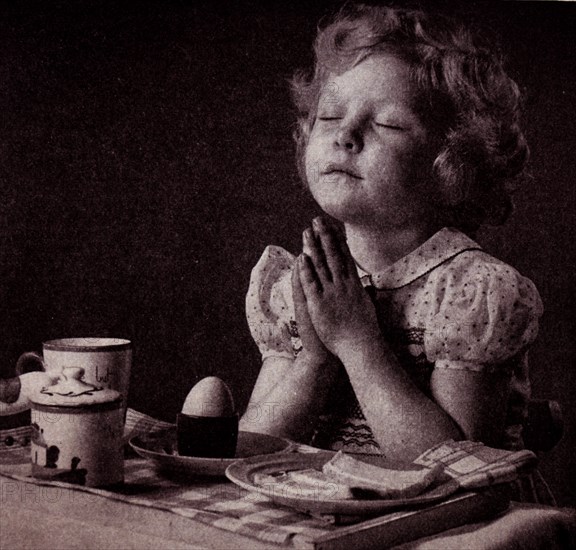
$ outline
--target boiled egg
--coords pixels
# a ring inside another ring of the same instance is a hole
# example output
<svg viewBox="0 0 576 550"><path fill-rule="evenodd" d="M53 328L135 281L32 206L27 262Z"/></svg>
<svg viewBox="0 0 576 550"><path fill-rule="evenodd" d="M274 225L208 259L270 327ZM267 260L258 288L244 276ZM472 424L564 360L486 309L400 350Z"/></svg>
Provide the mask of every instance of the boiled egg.
<svg viewBox="0 0 576 550"><path fill-rule="evenodd" d="M182 413L190 416L211 417L232 417L235 413L235 408L233 398L229 388L219 377L211 376L202 379L190 390L184 402L182 409Z"/></svg>

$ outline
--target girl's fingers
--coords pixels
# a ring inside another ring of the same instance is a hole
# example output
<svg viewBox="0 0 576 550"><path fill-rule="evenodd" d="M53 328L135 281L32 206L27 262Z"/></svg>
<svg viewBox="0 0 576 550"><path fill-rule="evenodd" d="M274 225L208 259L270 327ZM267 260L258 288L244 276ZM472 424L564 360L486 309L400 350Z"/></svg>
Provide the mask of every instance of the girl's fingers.
<svg viewBox="0 0 576 550"><path fill-rule="evenodd" d="M348 265L335 232L334 228L330 227L322 218L315 218L313 221L314 228L317 233L325 255L327 265L333 280L347 277L348 273Z"/></svg>
<svg viewBox="0 0 576 550"><path fill-rule="evenodd" d="M328 282L331 281L331 276L329 268L326 261L325 253L321 244L315 235L313 229L309 228L303 232L303 249L308 258L312 263L316 274L320 281Z"/></svg>
<svg viewBox="0 0 576 550"><path fill-rule="evenodd" d="M292 272L292 290L294 305L297 313L302 307L306 307L306 299L301 285L298 264ZM298 312L297 315L298 318Z"/></svg>
<svg viewBox="0 0 576 550"><path fill-rule="evenodd" d="M306 299L300 279L299 267L298 263L293 270L292 275L292 290L295 314L295 319L303 333L311 324L308 312Z"/></svg>
<svg viewBox="0 0 576 550"><path fill-rule="evenodd" d="M335 239L340 255L342 261L345 266L346 271L349 276L357 277L357 267L347 243L345 232L341 229L331 224L326 224L329 228L334 239Z"/></svg>
<svg viewBox="0 0 576 550"><path fill-rule="evenodd" d="M313 292L318 293L322 292L322 284L316 272L315 267L311 259L307 254L303 253L298 257L297 264L300 281L300 289L301 287L306 302Z"/></svg>

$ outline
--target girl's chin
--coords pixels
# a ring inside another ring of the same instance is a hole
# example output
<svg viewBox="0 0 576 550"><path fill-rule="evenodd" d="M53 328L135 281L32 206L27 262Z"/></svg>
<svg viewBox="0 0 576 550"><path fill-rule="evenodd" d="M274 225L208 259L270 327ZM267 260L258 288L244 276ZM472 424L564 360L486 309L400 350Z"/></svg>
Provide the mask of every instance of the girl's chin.
<svg viewBox="0 0 576 550"><path fill-rule="evenodd" d="M348 189L344 190L332 187L330 188L311 189L312 196L317 204L325 213L338 220L342 221L349 216L356 217L366 210L366 204L360 204L359 197L352 193L350 193Z"/></svg>
<svg viewBox="0 0 576 550"><path fill-rule="evenodd" d="M333 203L316 201L322 210L325 213L336 220L344 224L366 224L370 223L368 218L367 220L366 210L362 208L353 208L348 205L344 205L340 203Z"/></svg>
<svg viewBox="0 0 576 550"><path fill-rule="evenodd" d="M344 225L371 228L380 230L387 229L396 229L404 226L408 223L415 225L415 222L409 222L409 215L403 215L400 211L392 212L375 212L365 208L353 208L341 204L323 203L317 202L321 209L328 215Z"/></svg>

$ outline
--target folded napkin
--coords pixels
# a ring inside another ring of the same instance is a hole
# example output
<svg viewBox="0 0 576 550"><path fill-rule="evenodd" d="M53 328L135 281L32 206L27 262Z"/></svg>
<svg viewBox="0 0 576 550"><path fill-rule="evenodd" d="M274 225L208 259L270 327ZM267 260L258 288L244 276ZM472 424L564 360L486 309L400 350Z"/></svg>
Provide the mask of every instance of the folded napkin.
<svg viewBox="0 0 576 550"><path fill-rule="evenodd" d="M447 440L429 449L415 459L413 463L431 468L441 465L444 473L454 479L461 488L472 489L484 487L496 484L514 481L520 477L529 474L536 468L537 458L535 454L529 450L509 451L488 447L479 442Z"/></svg>

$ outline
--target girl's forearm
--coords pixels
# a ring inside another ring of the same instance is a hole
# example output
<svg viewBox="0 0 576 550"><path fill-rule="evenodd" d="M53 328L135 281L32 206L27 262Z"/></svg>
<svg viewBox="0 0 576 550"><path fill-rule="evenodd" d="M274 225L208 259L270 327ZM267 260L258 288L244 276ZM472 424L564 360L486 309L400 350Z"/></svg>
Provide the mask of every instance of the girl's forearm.
<svg viewBox="0 0 576 550"><path fill-rule="evenodd" d="M383 340L368 341L342 347L338 354L346 370L363 412L384 454L390 459L403 460L413 459L436 443L451 438L460 439L462 435L456 424L444 410L420 391L402 368L393 352Z"/></svg>
<svg viewBox="0 0 576 550"><path fill-rule="evenodd" d="M283 377L278 380L265 395L259 397L257 402L251 400L240 422L240 428L247 431L252 431L290 438L299 441L308 441L312 434L319 414L324 406L335 376L336 368L333 359L321 364L303 352L294 361Z"/></svg>

